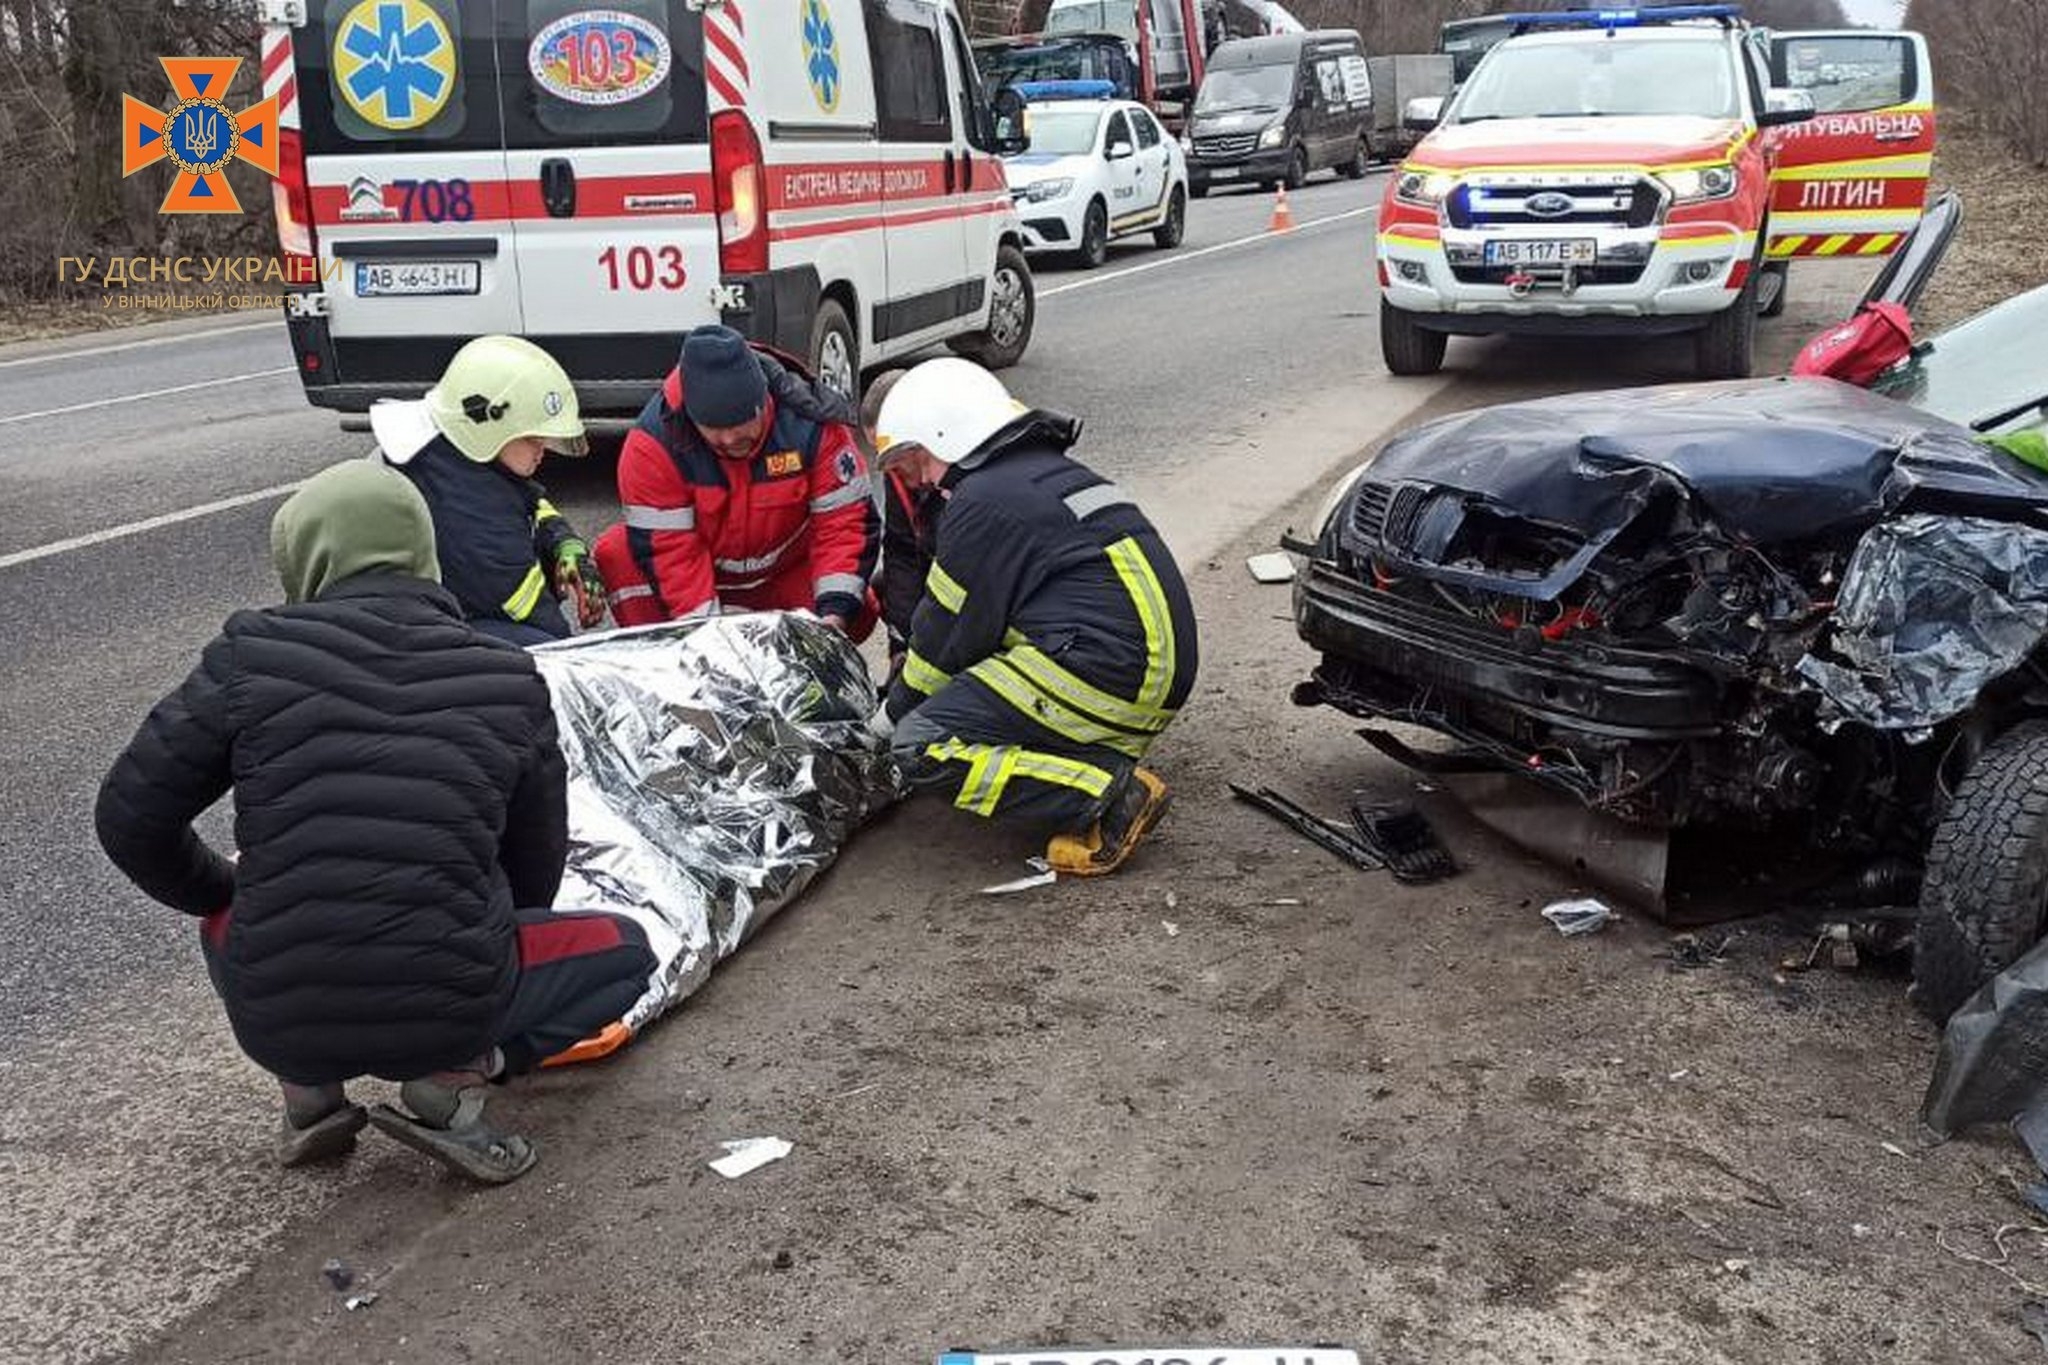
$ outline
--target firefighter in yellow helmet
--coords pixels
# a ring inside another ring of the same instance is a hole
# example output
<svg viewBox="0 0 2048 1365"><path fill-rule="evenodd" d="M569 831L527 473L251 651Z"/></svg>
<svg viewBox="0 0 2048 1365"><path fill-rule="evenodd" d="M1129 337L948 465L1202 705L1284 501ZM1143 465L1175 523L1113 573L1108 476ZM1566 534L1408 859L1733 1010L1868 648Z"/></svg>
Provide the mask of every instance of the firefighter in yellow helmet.
<svg viewBox="0 0 2048 1365"><path fill-rule="evenodd" d="M948 795L963 811L1027 824L1051 835L1046 858L1062 874L1096 876L1125 862L1166 807L1167 785L1138 763L1192 692L1197 670L1196 623L1187 589L1169 549L1126 492L1066 454L1080 434L1078 420L1016 403L995 376L968 361L944 357L922 363L903 376L881 404L876 439L884 467L914 488L934 488L943 500L925 596L912 617L907 660L886 701L894 751L915 787Z"/></svg>
<svg viewBox="0 0 2048 1365"><path fill-rule="evenodd" d="M484 336L462 346L424 400L373 404L369 417L383 459L406 475L422 493L431 511L443 585L457 597L472 626L521 647L564 637L571 631L556 600L562 600L585 629L602 621L605 600L585 543L550 501L535 476L546 454L583 455L588 448L574 387L560 364L534 343L512 336Z"/></svg>

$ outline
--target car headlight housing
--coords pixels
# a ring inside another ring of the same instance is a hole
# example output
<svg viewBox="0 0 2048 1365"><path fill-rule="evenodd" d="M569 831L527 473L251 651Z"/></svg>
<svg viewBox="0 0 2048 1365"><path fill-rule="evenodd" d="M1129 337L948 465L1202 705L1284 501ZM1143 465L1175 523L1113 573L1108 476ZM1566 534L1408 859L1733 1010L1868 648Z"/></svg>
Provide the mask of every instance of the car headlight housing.
<svg viewBox="0 0 2048 1365"><path fill-rule="evenodd" d="M1072 189L1074 182L1073 177L1067 177L1037 181L1025 187L1024 196L1027 202L1037 203L1049 201L1063 197Z"/></svg>
<svg viewBox="0 0 2048 1365"><path fill-rule="evenodd" d="M1456 187L1456 177L1448 173L1417 170L1403 170L1395 179L1396 198L1407 203L1434 208Z"/></svg>
<svg viewBox="0 0 2048 1365"><path fill-rule="evenodd" d="M1724 198L1733 194L1739 181L1733 165L1722 165L1677 169L1659 172L1657 178L1670 192L1675 202L1697 202Z"/></svg>
<svg viewBox="0 0 2048 1365"><path fill-rule="evenodd" d="M1275 124L1263 130L1259 137L1258 146L1267 149L1280 147L1285 139L1286 129L1284 124Z"/></svg>
<svg viewBox="0 0 2048 1365"><path fill-rule="evenodd" d="M1333 518L1367 472L1373 462L1369 459L1354 467L1336 483L1318 507L1312 523L1316 537L1320 540L1328 533Z"/></svg>

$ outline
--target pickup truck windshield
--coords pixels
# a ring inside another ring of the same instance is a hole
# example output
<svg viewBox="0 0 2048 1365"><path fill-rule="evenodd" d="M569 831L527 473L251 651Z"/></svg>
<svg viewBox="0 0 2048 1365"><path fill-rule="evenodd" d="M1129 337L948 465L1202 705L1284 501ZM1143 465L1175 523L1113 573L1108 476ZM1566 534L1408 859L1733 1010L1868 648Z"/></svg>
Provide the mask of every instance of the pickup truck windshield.
<svg viewBox="0 0 2048 1365"><path fill-rule="evenodd" d="M1206 113L1230 110L1263 109L1275 110L1286 107L1290 103L1296 67L1292 63L1211 69L1204 80L1194 106L1197 113Z"/></svg>
<svg viewBox="0 0 2048 1365"><path fill-rule="evenodd" d="M1503 44L1489 52L1464 87L1451 114L1450 123L1497 119L1591 116L1690 115L1721 119L1737 117L1741 111L1737 73L1720 44L1703 42L1630 41L1627 37L1590 36L1584 43Z"/></svg>
<svg viewBox="0 0 2048 1365"><path fill-rule="evenodd" d="M1102 116L1099 111L1060 111L1026 110L1030 153L1062 156L1091 154L1094 150L1097 130Z"/></svg>

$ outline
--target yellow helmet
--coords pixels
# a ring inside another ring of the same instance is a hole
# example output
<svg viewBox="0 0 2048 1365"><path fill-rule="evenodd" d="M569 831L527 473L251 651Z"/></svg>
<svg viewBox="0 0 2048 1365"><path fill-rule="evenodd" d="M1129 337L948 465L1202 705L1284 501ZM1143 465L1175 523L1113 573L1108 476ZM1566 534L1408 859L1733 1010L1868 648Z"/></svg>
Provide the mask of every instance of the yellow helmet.
<svg viewBox="0 0 2048 1365"><path fill-rule="evenodd" d="M468 460L490 464L509 442L525 437L542 437L551 451L567 455L584 455L589 448L573 384L559 363L540 347L522 338L492 334L469 341L451 359L438 384L425 395L425 407L434 425Z"/></svg>

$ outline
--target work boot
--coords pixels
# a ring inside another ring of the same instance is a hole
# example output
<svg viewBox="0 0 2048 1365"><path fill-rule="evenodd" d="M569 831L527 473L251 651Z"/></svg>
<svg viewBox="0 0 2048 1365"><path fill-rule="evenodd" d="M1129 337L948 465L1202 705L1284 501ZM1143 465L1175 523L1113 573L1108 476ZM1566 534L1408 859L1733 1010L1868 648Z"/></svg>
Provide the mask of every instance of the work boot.
<svg viewBox="0 0 2048 1365"><path fill-rule="evenodd" d="M1085 833L1056 835L1049 843L1046 855L1048 864L1060 875L1097 876L1116 871L1128 858L1166 810L1171 800L1167 785L1155 774L1143 768L1134 768L1129 778L1110 794L1097 818Z"/></svg>
<svg viewBox="0 0 2048 1365"><path fill-rule="evenodd" d="M280 1081L284 1102L284 1111L274 1143L274 1155L280 1166L290 1168L336 1159L348 1154L356 1145L356 1138L368 1119L362 1106L350 1103L341 1084L306 1086Z"/></svg>
<svg viewBox="0 0 2048 1365"><path fill-rule="evenodd" d="M469 1069L437 1073L400 1084L400 1099L410 1114L385 1104L370 1110L368 1120L388 1135L464 1175L484 1183L503 1184L521 1177L537 1163L538 1153L523 1136L498 1133L483 1122L489 1080L503 1066L501 1055L495 1052Z"/></svg>

